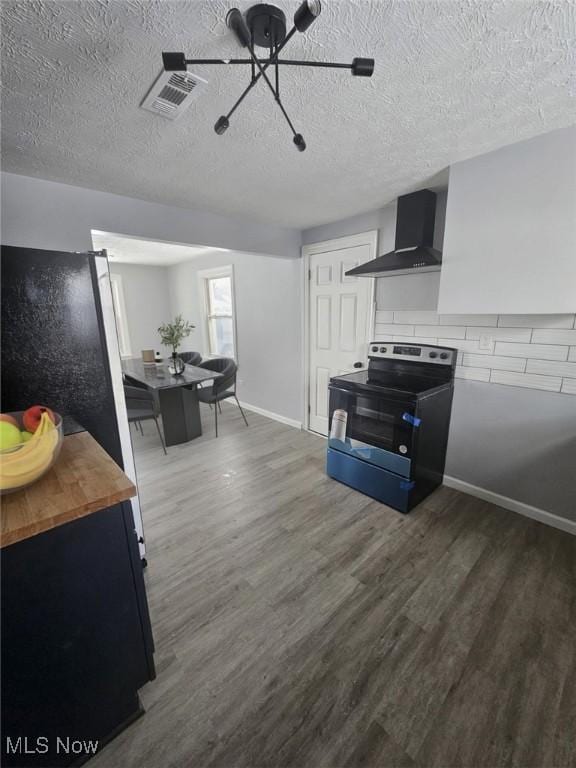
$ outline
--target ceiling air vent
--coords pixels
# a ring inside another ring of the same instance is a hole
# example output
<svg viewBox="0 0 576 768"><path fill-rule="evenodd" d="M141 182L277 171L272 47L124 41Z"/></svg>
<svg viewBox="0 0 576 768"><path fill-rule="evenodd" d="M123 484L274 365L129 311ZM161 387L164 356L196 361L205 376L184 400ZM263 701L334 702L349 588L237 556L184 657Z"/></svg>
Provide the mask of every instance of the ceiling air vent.
<svg viewBox="0 0 576 768"><path fill-rule="evenodd" d="M190 72L168 72L164 71L159 76L142 102L141 107L156 114L171 120L177 119L187 108L207 83L206 80Z"/></svg>

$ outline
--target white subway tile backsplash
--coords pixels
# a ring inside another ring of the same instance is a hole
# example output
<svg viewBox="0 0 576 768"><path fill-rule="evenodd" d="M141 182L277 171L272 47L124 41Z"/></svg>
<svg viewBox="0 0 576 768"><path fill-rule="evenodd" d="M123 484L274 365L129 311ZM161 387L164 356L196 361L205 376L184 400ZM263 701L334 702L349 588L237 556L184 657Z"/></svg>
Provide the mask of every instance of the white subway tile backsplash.
<svg viewBox="0 0 576 768"><path fill-rule="evenodd" d="M381 335L386 334L390 335L414 336L414 325L390 324L376 324L376 332Z"/></svg>
<svg viewBox="0 0 576 768"><path fill-rule="evenodd" d="M438 337L438 346L446 346L458 349L461 352L465 352L489 356L493 354L494 350L494 345L492 345L490 349L484 350L480 349L478 341L470 340L444 338Z"/></svg>
<svg viewBox="0 0 576 768"><path fill-rule="evenodd" d="M554 376L571 377L576 379L576 362L559 362L547 360L541 360L529 359L527 365L526 372Z"/></svg>
<svg viewBox="0 0 576 768"><path fill-rule="evenodd" d="M539 359L564 361L567 359L568 347L564 346L540 344L526 344L502 342L498 341L495 346L495 353L510 356L529 358L529 357Z"/></svg>
<svg viewBox="0 0 576 768"><path fill-rule="evenodd" d="M415 336L408 339L404 336L393 336L393 341L400 342L409 340L411 342L418 344L423 344L436 345L438 340L434 337L429 337Z"/></svg>
<svg viewBox="0 0 576 768"><path fill-rule="evenodd" d="M569 329L573 327L575 315L569 314L560 314L556 315L499 315L498 325L502 327L516 327L539 328L562 328Z"/></svg>
<svg viewBox="0 0 576 768"><path fill-rule="evenodd" d="M479 326L494 327L498 325L498 315L455 314L453 315L439 315L439 319L440 325L475 326Z"/></svg>
<svg viewBox="0 0 576 768"><path fill-rule="evenodd" d="M458 349L456 377L500 384L576 394L576 314L539 315L480 315L476 314L442 315L426 310L407 310L389 311L384 308L376 311L375 341L429 343ZM480 349L480 337L485 347L489 337L493 338L487 349Z"/></svg>
<svg viewBox="0 0 576 768"><path fill-rule="evenodd" d="M405 310L401 311L394 311L394 317L393 322L396 323L420 324L431 325L438 325L439 320L437 312L431 311L418 311Z"/></svg>
<svg viewBox="0 0 576 768"><path fill-rule="evenodd" d="M398 335L387 333L378 333L376 330L374 337L374 341L379 342L393 342L406 343L408 342L418 344L424 344L435 345L438 343L436 338L413 336Z"/></svg>
<svg viewBox="0 0 576 768"><path fill-rule="evenodd" d="M466 339L479 339L481 335L488 335L493 337L495 341L504 341L529 343L531 339L532 330L528 328L526 329L495 328L487 329L484 327L468 327L466 330Z"/></svg>
<svg viewBox="0 0 576 768"><path fill-rule="evenodd" d="M468 379L487 382L490 381L490 369L486 368L456 366L455 373L456 378Z"/></svg>
<svg viewBox="0 0 576 768"><path fill-rule="evenodd" d="M465 339L466 327L448 326L444 326L440 327L436 326L416 325L415 330L415 334L423 336L442 334L442 337L446 338Z"/></svg>
<svg viewBox="0 0 576 768"><path fill-rule="evenodd" d="M465 366L487 366L492 369L513 371L518 372L524 372L526 367L526 360L519 358L494 355L488 357L476 354L464 353L462 363Z"/></svg>
<svg viewBox="0 0 576 768"><path fill-rule="evenodd" d="M576 345L576 329L570 330L548 329L534 329L532 337L532 341L535 343L550 344L557 344Z"/></svg>
<svg viewBox="0 0 576 768"><path fill-rule="evenodd" d="M387 333L391 335L395 333L398 336L414 336L414 325L396 325L396 323L378 323L377 327L378 333Z"/></svg>
<svg viewBox="0 0 576 768"><path fill-rule="evenodd" d="M492 370L490 378L490 382L500 384L559 392L562 382L560 377L512 372L508 371L500 371Z"/></svg>

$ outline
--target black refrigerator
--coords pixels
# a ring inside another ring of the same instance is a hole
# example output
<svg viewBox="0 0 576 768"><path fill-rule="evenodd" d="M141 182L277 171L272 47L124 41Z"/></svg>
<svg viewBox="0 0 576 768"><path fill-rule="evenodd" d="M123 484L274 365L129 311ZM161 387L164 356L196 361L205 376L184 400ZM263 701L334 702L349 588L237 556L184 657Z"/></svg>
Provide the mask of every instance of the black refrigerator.
<svg viewBox="0 0 576 768"><path fill-rule="evenodd" d="M99 749L143 713L138 690L154 677L154 646L143 578L140 510L137 498L115 504L4 547L1 558L2 687L2 733L0 756L3 765L19 768L62 768L81 764L92 752L73 752L58 744L90 739ZM64 417L65 432L85 428L123 469L135 481L133 456L126 410L108 266L105 253L68 253L11 247L1 247L2 382L2 411L21 410L35 404L49 405Z"/></svg>
<svg viewBox="0 0 576 768"><path fill-rule="evenodd" d="M75 421L87 430L136 483L134 461L123 391L121 365L106 252L73 253L7 246L1 246L1 294L2 342L1 408L3 412L25 409L34 404L48 405L64 416L64 428ZM140 551L144 557L143 532L138 497L132 500L135 527L141 540Z"/></svg>

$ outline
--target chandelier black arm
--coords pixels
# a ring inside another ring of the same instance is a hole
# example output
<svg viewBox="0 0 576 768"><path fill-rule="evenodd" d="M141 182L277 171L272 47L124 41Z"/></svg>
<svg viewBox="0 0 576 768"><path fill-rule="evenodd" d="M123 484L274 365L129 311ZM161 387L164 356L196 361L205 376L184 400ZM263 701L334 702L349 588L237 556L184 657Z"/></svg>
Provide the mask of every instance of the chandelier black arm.
<svg viewBox="0 0 576 768"><path fill-rule="evenodd" d="M251 45L247 45L251 58L256 65L259 71L259 75L263 77L266 83L273 95L275 100L283 114L294 136L296 137L297 133L281 101L265 71L266 67L261 64ZM278 57L278 50L271 60L272 61ZM258 76L250 83L254 84L258 81Z"/></svg>
<svg viewBox="0 0 576 768"><path fill-rule="evenodd" d="M277 61L279 65L326 68L345 69L352 69L354 65L346 63L334 62L307 61L297 60L290 60L282 59Z"/></svg>
<svg viewBox="0 0 576 768"><path fill-rule="evenodd" d="M253 59L233 59L229 60L219 59L203 59L201 60L186 60L186 64L193 63L242 64L253 64ZM224 118L227 122L245 97L254 86L260 77L259 71L240 96L231 109ZM278 57L281 51L291 38L297 32L296 27L293 27L287 35L281 45L278 46L273 57L265 63L264 68L267 69Z"/></svg>
<svg viewBox="0 0 576 768"><path fill-rule="evenodd" d="M346 69L353 69L353 64L334 62L321 62L279 59L275 56L268 59L260 59L260 63L266 68L276 64L280 65L312 67ZM253 63L251 59L186 59L186 65L245 65ZM259 79L259 73L255 77Z"/></svg>
<svg viewBox="0 0 576 768"><path fill-rule="evenodd" d="M274 61L275 77L275 89L276 95L278 98L280 93L279 88L279 70L278 57L276 57ZM272 42L270 45L270 59L273 59L274 55L274 46Z"/></svg>

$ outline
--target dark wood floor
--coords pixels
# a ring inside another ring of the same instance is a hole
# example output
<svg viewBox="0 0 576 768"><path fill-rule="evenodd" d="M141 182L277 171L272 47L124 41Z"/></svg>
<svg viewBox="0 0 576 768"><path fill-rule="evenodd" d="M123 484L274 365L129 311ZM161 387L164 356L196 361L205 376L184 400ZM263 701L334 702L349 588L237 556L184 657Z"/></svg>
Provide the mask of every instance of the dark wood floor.
<svg viewBox="0 0 576 768"><path fill-rule="evenodd" d="M147 713L90 763L95 766L128 768L278 766L406 768L430 766L550 768L576 765L576 538L449 489L441 489L406 517L324 476L325 441L250 413L246 430L235 407L225 406L217 441L207 409L203 414L206 435L193 443L169 449L165 458L151 425L135 441L149 563L146 578L156 644L157 679L141 692Z"/></svg>

